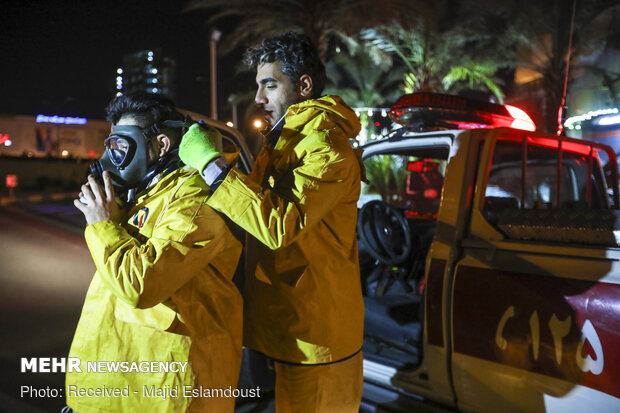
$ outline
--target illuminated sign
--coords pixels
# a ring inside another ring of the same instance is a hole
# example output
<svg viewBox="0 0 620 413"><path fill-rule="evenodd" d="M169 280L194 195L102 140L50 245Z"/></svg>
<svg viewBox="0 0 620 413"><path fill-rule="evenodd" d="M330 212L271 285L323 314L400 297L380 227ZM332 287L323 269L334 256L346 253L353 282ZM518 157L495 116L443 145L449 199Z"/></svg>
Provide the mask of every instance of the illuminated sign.
<svg viewBox="0 0 620 413"><path fill-rule="evenodd" d="M78 117L64 117L53 115L55 116L50 116L38 114L36 118L36 123L47 123L66 124L70 125L71 124L78 124L82 125L87 123L87 119Z"/></svg>
<svg viewBox="0 0 620 413"><path fill-rule="evenodd" d="M609 115L601 117L597 121L597 123L602 126L607 126L611 125L620 124L620 115Z"/></svg>
<svg viewBox="0 0 620 413"><path fill-rule="evenodd" d="M600 109L595 111L591 111L585 114L570 117L564 122L565 126L572 130L573 129L581 130L581 127L580 123L602 115L617 114L618 112L618 108L608 108L606 109Z"/></svg>

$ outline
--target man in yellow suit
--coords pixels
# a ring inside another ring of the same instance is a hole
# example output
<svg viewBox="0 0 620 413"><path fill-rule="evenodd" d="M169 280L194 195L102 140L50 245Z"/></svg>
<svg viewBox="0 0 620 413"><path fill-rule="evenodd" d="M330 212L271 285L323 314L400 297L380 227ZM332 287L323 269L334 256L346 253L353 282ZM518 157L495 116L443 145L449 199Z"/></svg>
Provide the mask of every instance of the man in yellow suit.
<svg viewBox="0 0 620 413"><path fill-rule="evenodd" d="M67 372L66 383L67 405L77 412L233 412L235 400L230 390L236 387L240 367L242 343L242 299L232 280L242 247L229 229L225 218L205 204L212 193L196 170L183 165L178 156L178 144L188 124L169 99L162 96L137 93L116 97L107 108L108 118L112 123L112 134L105 140L106 153L94 166L95 175L102 174L103 186L91 175L74 205L86 216L85 238L97 269L88 291L69 355L81 359L81 372ZM120 211L115 201L115 189L134 198ZM89 362L105 362L94 369L87 366ZM99 389L98 397L92 396Z"/></svg>
<svg viewBox="0 0 620 413"><path fill-rule="evenodd" d="M244 344L274 360L276 375L276 412L357 412L361 401L363 382L361 349L362 345L364 311L361 291L356 234L357 202L364 170L360 158L349 142L360 131L360 123L353 111L337 96L320 96L326 80L324 67L314 46L305 35L289 32L267 40L246 52L245 62L256 71L257 92L255 101L263 110L270 127L265 143L249 176L228 164L219 151L221 136L216 130L206 131L194 126L184 135L180 149L180 158L200 171L214 193L207 202L212 208L223 213L248 232L244 313Z"/></svg>

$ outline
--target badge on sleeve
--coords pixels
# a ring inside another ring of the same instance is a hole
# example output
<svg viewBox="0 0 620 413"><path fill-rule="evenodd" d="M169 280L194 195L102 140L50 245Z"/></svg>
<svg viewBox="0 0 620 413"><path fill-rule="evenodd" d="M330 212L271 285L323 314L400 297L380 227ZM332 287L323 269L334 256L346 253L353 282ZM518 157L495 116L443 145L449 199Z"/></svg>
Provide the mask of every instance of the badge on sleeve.
<svg viewBox="0 0 620 413"><path fill-rule="evenodd" d="M138 229L142 228L147 218L149 213L149 209L146 207L142 207L134 216L133 221L133 225L137 226Z"/></svg>

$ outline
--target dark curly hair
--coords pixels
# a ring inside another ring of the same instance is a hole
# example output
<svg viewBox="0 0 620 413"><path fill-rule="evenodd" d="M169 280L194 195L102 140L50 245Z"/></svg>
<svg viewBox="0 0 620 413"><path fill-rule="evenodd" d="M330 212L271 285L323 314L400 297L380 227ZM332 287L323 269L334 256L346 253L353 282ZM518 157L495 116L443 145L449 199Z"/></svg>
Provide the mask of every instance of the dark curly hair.
<svg viewBox="0 0 620 413"><path fill-rule="evenodd" d="M167 120L183 121L185 118L176 108L174 102L167 96L163 94L151 94L143 92L133 92L117 96L111 101L106 109L106 119L116 125L123 116L131 117L136 123L140 127L146 130L148 136L154 136L160 133L164 133L172 139L175 145L179 143L182 132L181 128L173 128L161 125L161 123Z"/></svg>
<svg viewBox="0 0 620 413"><path fill-rule="evenodd" d="M289 31L279 36L267 38L259 45L249 48L245 52L243 61L246 65L255 70L262 63L272 63L276 61L281 62L282 68L282 72L290 78L295 86L297 85L301 76L305 74L309 75L313 82L312 97L319 97L325 86L326 80L325 68L319 56L318 51L307 36L295 32Z"/></svg>
<svg viewBox="0 0 620 413"><path fill-rule="evenodd" d="M124 116L131 116L141 128L148 128L153 125L158 124L166 120L183 120L184 116L176 110L175 104L168 96L161 94L151 94L143 92L134 92L126 94L120 95L116 97L111 101L106 109L106 119L115 124Z"/></svg>

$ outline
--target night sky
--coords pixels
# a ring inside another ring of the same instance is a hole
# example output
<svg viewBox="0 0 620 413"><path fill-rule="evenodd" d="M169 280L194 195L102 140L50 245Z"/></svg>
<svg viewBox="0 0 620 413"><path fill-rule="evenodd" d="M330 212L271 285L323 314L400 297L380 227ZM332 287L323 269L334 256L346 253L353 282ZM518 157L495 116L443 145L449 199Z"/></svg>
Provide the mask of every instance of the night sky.
<svg viewBox="0 0 620 413"><path fill-rule="evenodd" d="M0 0L0 114L16 114L33 115L39 113L104 119L103 109L114 95L116 68L122 65L123 54L154 48L161 48L164 54L177 61L176 103L179 107L203 113L209 114L209 28L205 24L209 14L203 10L181 13L186 1L162 0L139 1L133 0L118 1ZM246 91L254 87L250 75L233 76L241 55L241 50L218 58L218 89L220 118L226 118L228 109L225 100L230 93ZM218 27L226 36L227 27Z"/></svg>

